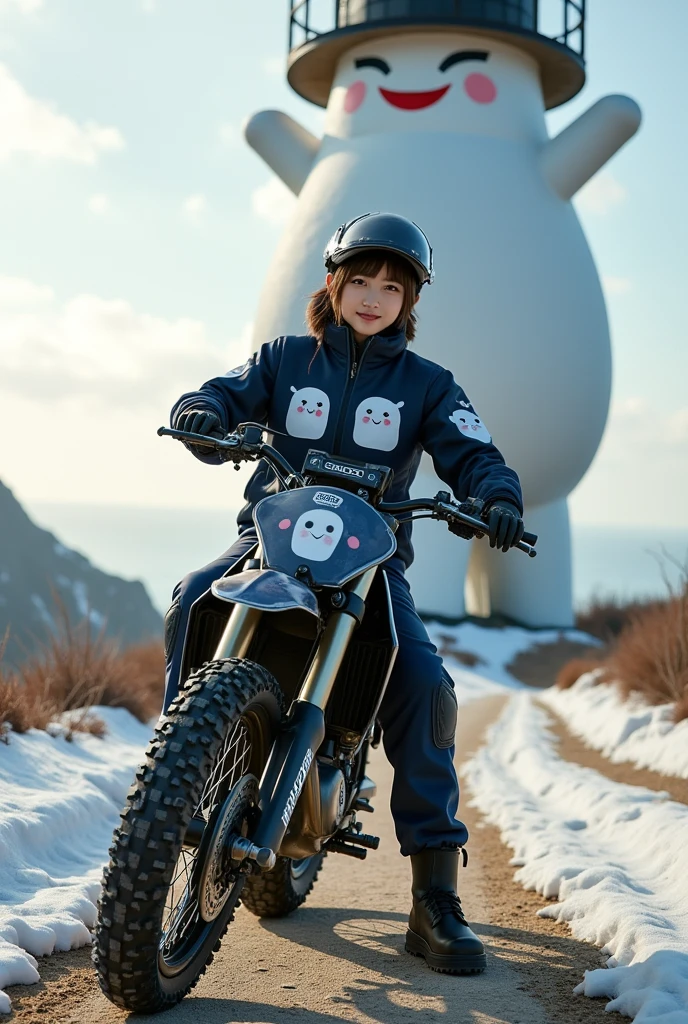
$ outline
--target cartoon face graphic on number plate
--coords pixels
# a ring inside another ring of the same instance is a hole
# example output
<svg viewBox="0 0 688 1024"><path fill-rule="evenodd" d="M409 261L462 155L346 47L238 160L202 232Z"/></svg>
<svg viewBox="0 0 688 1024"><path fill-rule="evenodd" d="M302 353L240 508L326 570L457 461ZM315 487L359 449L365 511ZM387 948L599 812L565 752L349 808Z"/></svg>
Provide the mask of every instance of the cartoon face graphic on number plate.
<svg viewBox="0 0 688 1024"><path fill-rule="evenodd" d="M316 387L305 387L298 390L291 386L292 396L286 419L286 430L291 436L315 439L322 437L327 425L330 408L330 400L326 393Z"/></svg>
<svg viewBox="0 0 688 1024"><path fill-rule="evenodd" d="M300 515L294 527L291 542L291 549L297 556L312 561L326 561L331 557L341 539L344 527L343 521L339 515L329 509L312 509ZM283 520L279 525L281 529L288 528L291 524L289 520Z"/></svg>
<svg viewBox="0 0 688 1024"><path fill-rule="evenodd" d="M464 436L476 440L486 443L490 443L492 439L487 429L475 412L468 408L459 408L449 417L451 422L455 424Z"/></svg>
<svg viewBox="0 0 688 1024"><path fill-rule="evenodd" d="M405 405L403 401L396 403L382 397L375 396L367 398L360 403L356 411L353 437L354 443L361 447L377 449L383 451L391 451L397 446L401 419L399 409Z"/></svg>

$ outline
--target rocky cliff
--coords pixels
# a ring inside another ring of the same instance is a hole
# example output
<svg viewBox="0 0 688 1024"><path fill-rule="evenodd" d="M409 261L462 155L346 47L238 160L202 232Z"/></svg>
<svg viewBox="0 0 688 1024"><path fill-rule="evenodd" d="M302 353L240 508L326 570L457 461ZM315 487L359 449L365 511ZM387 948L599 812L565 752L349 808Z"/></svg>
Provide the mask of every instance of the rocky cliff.
<svg viewBox="0 0 688 1024"><path fill-rule="evenodd" d="M99 570L84 556L62 545L54 535L34 524L9 489L0 482L0 641L8 629L9 635L3 663L15 664L58 629L61 606L73 626L89 618L93 636L102 631L126 645L154 637L162 638L162 618L152 604L142 583L138 581L126 581Z"/></svg>

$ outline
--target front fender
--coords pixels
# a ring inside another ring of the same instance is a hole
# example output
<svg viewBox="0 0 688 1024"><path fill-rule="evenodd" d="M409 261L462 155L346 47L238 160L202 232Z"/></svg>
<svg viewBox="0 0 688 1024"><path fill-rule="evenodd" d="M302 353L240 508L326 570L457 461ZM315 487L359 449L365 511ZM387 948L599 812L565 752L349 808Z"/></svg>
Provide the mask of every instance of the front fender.
<svg viewBox="0 0 688 1024"><path fill-rule="evenodd" d="M285 573L271 569L245 570L235 575L222 577L212 583L211 590L216 597L225 601L245 605L269 612L276 612L294 609L303 610L319 618L320 614L316 596L306 585Z"/></svg>

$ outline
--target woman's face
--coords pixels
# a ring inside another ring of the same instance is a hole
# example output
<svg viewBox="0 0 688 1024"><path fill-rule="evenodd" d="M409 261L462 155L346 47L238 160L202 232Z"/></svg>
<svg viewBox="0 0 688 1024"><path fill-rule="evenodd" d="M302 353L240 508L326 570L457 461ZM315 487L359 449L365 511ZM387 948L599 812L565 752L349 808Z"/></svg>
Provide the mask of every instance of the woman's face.
<svg viewBox="0 0 688 1024"><path fill-rule="evenodd" d="M388 268L384 265L376 277L356 275L345 284L341 296L341 308L342 318L352 327L356 341L360 342L394 324L401 312L404 296L404 289L402 285L388 277ZM328 287L332 280L332 275L328 273L326 281Z"/></svg>

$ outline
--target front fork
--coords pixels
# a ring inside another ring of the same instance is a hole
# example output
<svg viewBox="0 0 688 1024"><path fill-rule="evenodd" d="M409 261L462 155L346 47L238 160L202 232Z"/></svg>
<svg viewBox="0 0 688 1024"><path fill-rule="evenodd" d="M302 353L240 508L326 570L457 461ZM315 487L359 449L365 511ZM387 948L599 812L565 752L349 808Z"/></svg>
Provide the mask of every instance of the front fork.
<svg viewBox="0 0 688 1024"><path fill-rule="evenodd" d="M324 712L353 633L358 623L355 615L345 609L331 613L298 696L291 706L286 723L271 751L260 785L262 815L253 840L255 846L277 852L281 846L291 817L316 753L325 736ZM246 656L262 614L259 610L236 603L214 656L215 659L242 658ZM374 565L344 589L365 603L377 570ZM255 557L260 558L260 549Z"/></svg>

